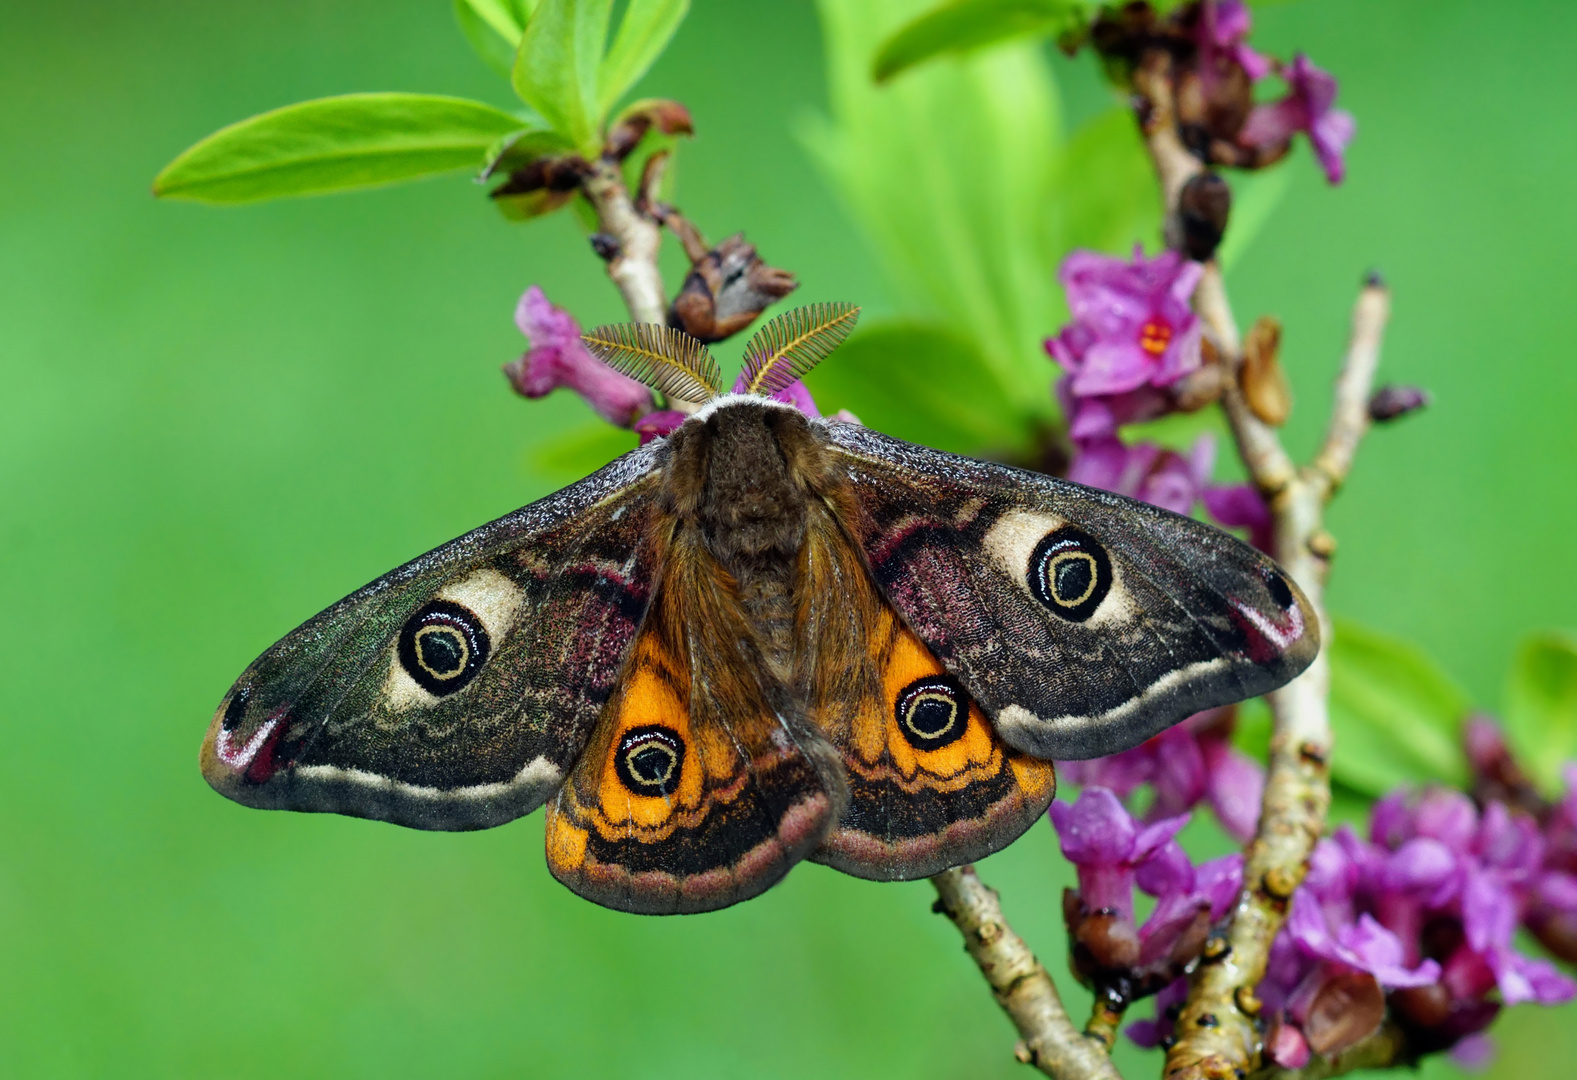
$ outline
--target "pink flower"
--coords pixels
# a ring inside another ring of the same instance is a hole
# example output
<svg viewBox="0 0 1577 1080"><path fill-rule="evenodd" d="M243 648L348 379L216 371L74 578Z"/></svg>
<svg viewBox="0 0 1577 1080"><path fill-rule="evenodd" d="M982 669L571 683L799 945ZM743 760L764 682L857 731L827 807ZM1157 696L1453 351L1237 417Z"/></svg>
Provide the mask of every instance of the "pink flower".
<svg viewBox="0 0 1577 1080"><path fill-rule="evenodd" d="M1264 78L1271 71L1271 62L1244 43L1251 25L1248 7L1240 0L1204 0L1198 20L1194 27L1194 40L1199 53L1199 65L1202 75L1208 77L1215 72L1223 61L1239 64L1254 81Z"/></svg>
<svg viewBox="0 0 1577 1080"><path fill-rule="evenodd" d="M1169 386L1201 366L1201 329L1189 303L1203 268L1170 251L1148 260L1137 247L1131 261L1082 250L1069 254L1058 271L1074 320L1045 345L1048 352L1072 377L1067 390L1074 399L1123 394L1147 386Z"/></svg>
<svg viewBox="0 0 1577 1080"><path fill-rule="evenodd" d="M1329 73L1316 67L1300 52L1290 66L1282 66L1279 72L1288 84L1288 95L1276 103L1255 106L1239 134L1239 142L1252 147L1272 147L1285 144L1297 131L1306 132L1330 184L1341 183L1345 171L1344 150L1355 134L1356 124L1351 113L1333 108L1338 83Z"/></svg>
<svg viewBox="0 0 1577 1080"><path fill-rule="evenodd" d="M1049 812L1066 858L1077 867L1079 888L1064 892L1063 913L1073 945L1072 961L1077 975L1118 1008L1168 987L1200 953L1211 923L1225 916L1242 885L1242 856L1234 854L1194 866L1174 837L1189 819L1186 814L1141 826L1110 790L1094 787L1085 789L1075 803L1053 802ZM1155 898L1156 905L1142 926L1136 926L1134 887Z"/></svg>
<svg viewBox="0 0 1577 1080"><path fill-rule="evenodd" d="M1254 486L1247 484L1207 486L1200 491L1200 498L1210 516L1219 524L1227 528L1246 528L1250 543L1261 551L1271 554L1274 541L1272 515L1262 496Z"/></svg>
<svg viewBox="0 0 1577 1080"><path fill-rule="evenodd" d="M549 302L540 287L533 285L524 293L516 309L516 323L532 346L520 359L504 366L505 374L517 392L528 398L539 398L562 386L581 395L602 418L618 426L629 428L653 406L650 389L616 371L587 351L580 339L580 327L572 316Z"/></svg>
<svg viewBox="0 0 1577 1080"><path fill-rule="evenodd" d="M1190 513L1212 470L1215 454L1214 439L1206 433L1197 439L1186 458L1149 442L1126 447L1114 434L1075 442L1076 452L1067 474L1068 480L1132 497L1183 515Z"/></svg>
<svg viewBox="0 0 1577 1080"><path fill-rule="evenodd" d="M1231 745L1233 711L1228 707L1200 713L1129 750L1103 758L1057 764L1060 774L1067 783L1108 788L1124 800L1142 784L1151 784L1155 795L1144 817L1150 822L1186 813L1201 802L1208 802L1222 827L1240 843L1251 839L1257 826L1264 783L1264 768Z"/></svg>

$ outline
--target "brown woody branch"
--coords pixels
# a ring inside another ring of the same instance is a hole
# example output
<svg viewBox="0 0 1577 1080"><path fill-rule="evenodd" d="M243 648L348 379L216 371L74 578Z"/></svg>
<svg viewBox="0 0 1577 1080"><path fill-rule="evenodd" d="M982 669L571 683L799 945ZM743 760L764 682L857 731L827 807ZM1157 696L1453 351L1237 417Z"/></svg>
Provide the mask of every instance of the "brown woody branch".
<svg viewBox="0 0 1577 1080"><path fill-rule="evenodd" d="M1059 1080L1121 1080L1101 1041L1085 1036L1070 1022L1051 977L1026 944L1006 923L996 892L981 882L971 865L942 872L931 880L940 897L934 909L948 917L960 930L967 950L992 988L994 997L1022 1036L1015 1052L1018 1059Z"/></svg>
<svg viewBox="0 0 1577 1080"><path fill-rule="evenodd" d="M603 158L594 163L592 174L583 182L583 190L597 212L601 231L614 239L617 247L607 262L608 275L618 289L633 320L645 323L664 323L666 300L657 261L661 237L659 224L647 215L639 213L625 185L617 163Z"/></svg>
<svg viewBox="0 0 1577 1080"><path fill-rule="evenodd" d="M1246 854L1244 885L1222 939L1196 970L1166 1061L1165 1076L1190 1080L1239 1077L1260 1067L1262 1050L1255 988L1263 977L1271 943L1284 922L1290 896L1303 879L1313 847L1323 833L1330 799L1328 763L1332 740L1328 713L1330 625L1320 601L1334 542L1323 526L1324 507L1345 477L1368 423L1367 404L1388 312L1388 295L1377 278L1371 278L1358 299L1346 362L1337 383L1334 409L1324 445L1312 465L1297 467L1272 427L1254 414L1244 396L1241 380L1244 344L1227 297L1218 263L1207 263L1193 305L1223 366L1222 403L1246 468L1271 509L1276 558L1298 583L1316 610L1326 647L1302 675L1268 697L1275 721L1259 829ZM1169 57L1160 51L1142 58L1134 77L1143 131L1166 200L1168 245L1181 247L1177 199L1187 182L1205 170L1177 136Z"/></svg>

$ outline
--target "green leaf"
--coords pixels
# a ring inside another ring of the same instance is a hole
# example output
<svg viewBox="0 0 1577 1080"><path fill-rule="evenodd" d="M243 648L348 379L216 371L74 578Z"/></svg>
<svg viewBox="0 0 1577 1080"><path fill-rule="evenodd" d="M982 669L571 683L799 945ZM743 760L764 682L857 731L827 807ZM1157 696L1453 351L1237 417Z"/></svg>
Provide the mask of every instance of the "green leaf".
<svg viewBox="0 0 1577 1080"><path fill-rule="evenodd" d="M1399 785L1433 782L1462 787L1469 776L1459 737L1460 722L1470 707L1465 693L1416 646L1343 621L1336 625L1333 641L1327 646L1331 665L1330 714L1336 742L1332 760L1332 777L1358 791L1375 797Z"/></svg>
<svg viewBox="0 0 1577 1080"><path fill-rule="evenodd" d="M218 203L239 203L364 188L481 166L488 148L502 136L521 127L522 119L479 102L449 97L402 93L367 93L321 99L292 105L236 123L207 137L178 156L155 179L153 189L157 196Z"/></svg>
<svg viewBox="0 0 1577 1080"><path fill-rule="evenodd" d="M584 157L594 157L600 150L603 114L598 103L598 76L610 19L612 0L541 0L524 31L512 70L512 82L517 94L555 129L568 137Z"/></svg>
<svg viewBox="0 0 1577 1080"><path fill-rule="evenodd" d="M497 0L454 0L454 9L457 21L468 42L481 59L506 79L510 77L515 53L525 23L515 23L513 9Z"/></svg>
<svg viewBox="0 0 1577 1080"><path fill-rule="evenodd" d="M1032 44L1011 45L952 64L933 65L882 88L870 82L871 42L924 8L912 0L821 0L832 120L807 119L798 134L870 242L893 283L897 314L945 327L951 335L974 342L984 366L977 384L960 388L966 396L1008 403L989 433L996 444L1026 441L1030 428L1056 416L1049 389L1054 373L1041 343L1066 317L1055 273L1060 246L1055 209L1062 197L1057 182L1061 124L1056 90L1045 57Z"/></svg>
<svg viewBox="0 0 1577 1080"><path fill-rule="evenodd" d="M810 372L804 380L825 413L847 407L868 426L894 436L950 451L973 451L985 447L1016 450L1024 435L1002 422L1013 406L997 389L979 351L970 340L943 326L905 320L873 322L853 334L828 360Z"/></svg>
<svg viewBox="0 0 1577 1080"><path fill-rule="evenodd" d="M456 6L468 9L475 18L509 46L512 53L519 43L524 31L539 0L456 0Z"/></svg>
<svg viewBox="0 0 1577 1080"><path fill-rule="evenodd" d="M904 24L884 40L877 53L872 75L880 83L915 65L943 54L962 54L984 46L1023 37L1057 35L1085 19L1089 6L1081 0L950 0Z"/></svg>
<svg viewBox="0 0 1577 1080"><path fill-rule="evenodd" d="M1161 225L1161 198L1156 177L1131 109L1118 105L1087 120L1072 136L1063 159L1061 212L1063 241L1067 248L1084 248L1127 256L1136 243L1159 236Z"/></svg>
<svg viewBox="0 0 1577 1080"><path fill-rule="evenodd" d="M580 479L634 448L636 437L632 431L619 428L597 418L593 418L530 450L525 457L525 471L533 478L565 483Z"/></svg>
<svg viewBox="0 0 1577 1080"><path fill-rule="evenodd" d="M1516 653L1508 680L1505 698L1505 724L1509 740L1518 758L1551 797L1562 791L1561 766L1577 758L1577 638L1552 630L1524 640Z"/></svg>
<svg viewBox="0 0 1577 1080"><path fill-rule="evenodd" d="M689 9L689 0L630 0L611 47L602 62L599 74L598 110L604 117L648 70L666 48Z"/></svg>

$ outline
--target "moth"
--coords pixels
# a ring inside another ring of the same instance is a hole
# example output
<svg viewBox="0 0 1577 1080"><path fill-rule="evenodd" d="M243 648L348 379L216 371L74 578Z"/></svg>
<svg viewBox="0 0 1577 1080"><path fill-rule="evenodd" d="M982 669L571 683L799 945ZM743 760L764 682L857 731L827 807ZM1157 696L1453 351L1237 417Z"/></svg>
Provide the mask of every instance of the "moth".
<svg viewBox="0 0 1577 1080"><path fill-rule="evenodd" d="M282 639L247 668L216 710L200 753L204 777L222 794L252 807L340 813L432 830L496 827L546 804L546 858L552 874L582 897L625 912L672 913L718 909L761 893L806 857L868 880L916 879L990 854L1017 838L1045 811L1056 789L1052 760L1106 755L1135 745L1193 712L1267 692L1299 673L1318 651L1318 625L1307 601L1276 563L1216 528L1151 506L1042 475L906 443L853 423L813 418L774 398L842 342L859 309L833 303L794 310L767 323L747 346L743 393L721 394L718 365L700 342L660 325L613 325L586 335L588 348L618 369L699 408L669 436L627 453L591 476L420 557L340 601Z"/></svg>

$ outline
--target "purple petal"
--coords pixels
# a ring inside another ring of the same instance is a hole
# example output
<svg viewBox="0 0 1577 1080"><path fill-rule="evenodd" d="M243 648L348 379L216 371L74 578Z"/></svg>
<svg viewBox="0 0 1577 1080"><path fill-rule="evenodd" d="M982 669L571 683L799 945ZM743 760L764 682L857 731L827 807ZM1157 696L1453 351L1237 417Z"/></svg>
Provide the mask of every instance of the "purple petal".
<svg viewBox="0 0 1577 1080"><path fill-rule="evenodd" d="M1132 861L1137 864L1150 857L1173 839L1176 835L1189 821L1191 815L1187 813L1157 821L1144 827L1138 834L1133 843Z"/></svg>
<svg viewBox="0 0 1577 1080"><path fill-rule="evenodd" d="M1528 1000L1544 1005L1560 1004L1577 996L1577 984L1557 970L1548 962L1527 957L1507 948L1494 948L1488 954L1487 959L1505 1004L1511 1006Z"/></svg>
<svg viewBox="0 0 1577 1080"><path fill-rule="evenodd" d="M640 444L644 445L654 439L666 436L682 424L687 417L684 413L673 410L659 410L647 414L633 423L633 429L640 435Z"/></svg>
<svg viewBox="0 0 1577 1080"><path fill-rule="evenodd" d="M1349 963L1375 976L1382 985L1389 988L1414 987L1431 985L1439 980L1441 969L1435 961L1427 959L1411 970L1405 966L1403 945L1397 937L1367 914L1362 914L1355 925L1343 929L1340 938L1340 947L1350 955Z"/></svg>
<svg viewBox="0 0 1577 1080"><path fill-rule="evenodd" d="M1577 876L1559 871L1548 871L1537 877L1533 894L1541 906L1550 911L1566 914L1577 914Z"/></svg>
<svg viewBox="0 0 1577 1080"><path fill-rule="evenodd" d="M1195 869L1194 891L1209 901L1212 920L1218 920L1224 917L1232 906L1241 890L1244 860L1242 853L1234 853L1205 862Z"/></svg>
<svg viewBox="0 0 1577 1080"><path fill-rule="evenodd" d="M1204 487L1200 496L1208 513L1221 525L1231 528L1244 528L1248 530L1250 541L1255 547L1268 553L1273 542L1273 520L1269 508L1256 488L1247 484Z"/></svg>
<svg viewBox="0 0 1577 1080"><path fill-rule="evenodd" d="M1085 353L1083 365L1073 377L1072 390L1076 396L1108 395L1133 390L1148 382L1157 369L1154 359L1138 345L1137 333L1128 338L1104 338L1093 343Z"/></svg>
<svg viewBox="0 0 1577 1080"><path fill-rule="evenodd" d="M1314 895L1300 888L1292 896L1289 914L1285 924L1285 930L1302 948L1307 954L1324 959L1342 960L1335 941L1331 936L1324 915Z"/></svg>
<svg viewBox="0 0 1577 1080"><path fill-rule="evenodd" d="M1171 1023L1156 1019L1141 1019L1131 1023L1124 1028L1124 1033L1129 1040L1141 1048L1152 1049L1160 1045L1165 1037L1169 1037L1171 1032ZM1161 1027L1165 1022L1165 1028Z"/></svg>
<svg viewBox="0 0 1577 1080"><path fill-rule="evenodd" d="M1503 879L1491 872L1478 871L1471 874L1463 891L1461 901L1463 929L1470 947L1482 953L1496 946L1509 946L1520 917L1520 905L1516 897L1506 888Z"/></svg>
<svg viewBox="0 0 1577 1080"><path fill-rule="evenodd" d="M538 286L529 287L516 309L516 322L533 346L523 357L503 367L516 391L529 398L539 398L562 386L580 394L603 419L622 427L630 427L638 416L652 405L649 388L621 374L589 353L580 341L578 325L572 317L549 302Z"/></svg>
<svg viewBox="0 0 1577 1080"><path fill-rule="evenodd" d="M1225 831L1240 843L1246 843L1256 832L1260 814L1265 776L1263 767L1223 740L1201 740L1200 747L1205 759L1207 782L1207 797L1218 820Z"/></svg>
<svg viewBox="0 0 1577 1080"><path fill-rule="evenodd" d="M1377 873L1381 889L1427 898L1432 906L1443 906L1460 886L1464 869L1461 859L1444 844L1432 838L1418 837L1406 842L1380 864Z"/></svg>
<svg viewBox="0 0 1577 1080"><path fill-rule="evenodd" d="M1329 183L1340 184L1345 176L1344 150L1356 134L1356 122L1352 114L1343 110L1332 110L1314 120L1310 127L1310 141Z"/></svg>
<svg viewBox="0 0 1577 1080"><path fill-rule="evenodd" d="M1176 725L1150 740L1155 745L1156 773L1154 778L1155 802L1150 811L1151 817L1170 816L1186 812L1204 798L1208 778L1205 760L1200 748L1200 741L1192 730L1182 725ZM1153 493L1147 490L1140 493L1150 502L1181 513L1187 513L1148 497Z"/></svg>
<svg viewBox="0 0 1577 1080"><path fill-rule="evenodd" d="M1062 802L1053 802L1050 812L1065 858L1076 864L1112 864L1128 862L1133 852L1138 831L1132 817L1112 792L1103 788L1087 788L1072 806Z"/></svg>
<svg viewBox="0 0 1577 1080"><path fill-rule="evenodd" d="M1450 1050L1451 1061L1460 1068L1470 1071L1480 1071L1486 1069L1493 1061L1496 1055L1495 1041L1485 1033L1479 1032L1462 1037Z"/></svg>
<svg viewBox="0 0 1577 1080"><path fill-rule="evenodd" d="M1140 944L1139 967L1148 967L1167 957L1182 934L1196 921L1204 904L1201 900L1186 893L1176 893L1162 897L1139 932Z"/></svg>
<svg viewBox="0 0 1577 1080"><path fill-rule="evenodd" d="M1394 850L1413 835L1412 812L1409 803L1410 793L1405 789L1399 789L1379 799L1371 810L1370 823L1370 837L1372 842L1387 849Z"/></svg>
<svg viewBox="0 0 1577 1080"><path fill-rule="evenodd" d="M1312 852L1308 872L1302 886L1323 903L1337 901L1346 902L1350 901L1357 882L1357 870L1343 846L1332 838L1319 840Z"/></svg>
<svg viewBox="0 0 1577 1080"><path fill-rule="evenodd" d="M1436 838L1454 850L1468 851L1473 843L1478 829L1478 814L1470 798L1461 792L1436 787L1427 789L1420 797L1413 811L1413 829L1415 834Z"/></svg>
<svg viewBox="0 0 1577 1080"><path fill-rule="evenodd" d="M539 286L531 285L517 304L515 319L518 328L534 348L565 348L579 344L580 327L573 317L547 300L544 292Z"/></svg>
<svg viewBox="0 0 1577 1080"><path fill-rule="evenodd" d="M1475 845L1483 862L1511 878L1519 880L1530 879L1543 863L1544 844L1536 823L1526 814L1512 814L1501 802L1491 802L1485 809L1481 820Z"/></svg>
<svg viewBox="0 0 1577 1080"><path fill-rule="evenodd" d="M1139 888L1151 896L1161 897L1179 893L1186 894L1193 892L1195 884L1195 871L1187 855L1174 839L1157 849L1137 867L1135 879Z"/></svg>

